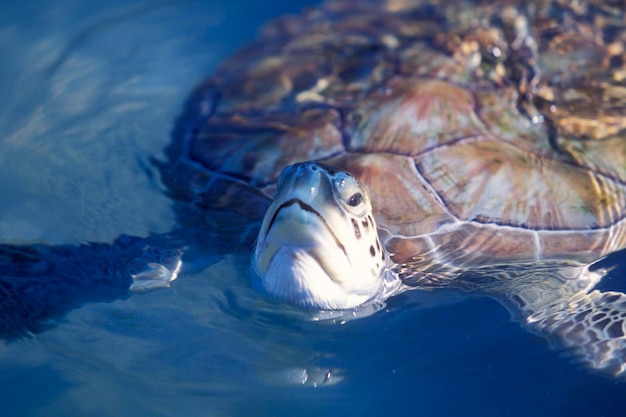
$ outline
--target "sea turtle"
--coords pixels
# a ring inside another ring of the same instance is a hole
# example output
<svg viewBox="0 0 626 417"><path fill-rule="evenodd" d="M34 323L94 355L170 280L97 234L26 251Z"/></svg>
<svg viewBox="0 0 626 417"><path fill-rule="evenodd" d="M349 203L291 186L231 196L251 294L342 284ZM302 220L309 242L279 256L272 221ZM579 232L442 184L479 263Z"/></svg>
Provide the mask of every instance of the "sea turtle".
<svg viewBox="0 0 626 417"><path fill-rule="evenodd" d="M113 245L124 258L107 269L122 272L97 284L140 287L164 285L176 277L181 263L176 249L197 243L190 230L204 226L250 246L252 285L270 298L312 310L348 310L356 312L406 289L433 290L445 288L493 297L504 304L525 327L575 351L589 366L620 376L626 373L626 295L598 286L607 270L615 265L626 245L626 117L625 15L617 3L555 0L506 2L402 0L370 1L332 0L301 15L278 19L264 28L258 40L240 50L194 91L174 129L165 161L155 161L169 193L192 209L179 212L180 230L148 241L123 236ZM42 253L59 255L59 249L5 247L1 248L13 268L23 259L42 259ZM128 271L128 264L150 263L144 272ZM202 221L185 217L188 212L202 215ZM92 245L83 250L100 251L102 246Z"/></svg>
<svg viewBox="0 0 626 417"><path fill-rule="evenodd" d="M504 303L525 326L576 350L590 365L621 375L626 369L626 295L617 292L593 290L610 261L588 264L626 246L626 118L625 15L616 4L561 1L520 2L394 1L352 2L332 1L303 15L281 19L265 27L259 39L225 62L194 94L174 136L183 138L169 146L170 162L161 166L164 182L176 196L198 199L207 207L258 214L270 195L274 199L265 215L252 256L253 286L273 298L307 308L332 310L354 308L408 288L433 289L442 287L489 295Z"/></svg>

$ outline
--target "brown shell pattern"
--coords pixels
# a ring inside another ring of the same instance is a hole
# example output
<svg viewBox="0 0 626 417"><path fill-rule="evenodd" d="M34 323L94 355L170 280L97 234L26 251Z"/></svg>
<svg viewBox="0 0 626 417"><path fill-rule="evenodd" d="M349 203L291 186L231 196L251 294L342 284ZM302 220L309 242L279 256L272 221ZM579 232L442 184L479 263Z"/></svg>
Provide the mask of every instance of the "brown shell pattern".
<svg viewBox="0 0 626 417"><path fill-rule="evenodd" d="M260 210L274 191L276 179L286 165L305 160L321 160L354 173L368 189L385 242L398 264L427 254L450 257L461 265L512 259L566 258L587 262L626 245L626 18L620 2L550 0L527 2L394 0L380 1L332 0L301 15L281 18L264 27L258 39L235 54L195 91L175 131L176 142L167 150L177 175L163 179L174 194L202 196L205 205Z"/></svg>

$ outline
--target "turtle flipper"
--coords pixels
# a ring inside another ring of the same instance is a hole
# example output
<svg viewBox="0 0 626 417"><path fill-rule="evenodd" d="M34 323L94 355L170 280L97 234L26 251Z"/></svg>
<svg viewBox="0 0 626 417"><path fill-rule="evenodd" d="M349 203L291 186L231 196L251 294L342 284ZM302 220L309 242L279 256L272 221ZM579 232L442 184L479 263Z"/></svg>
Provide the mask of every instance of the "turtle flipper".
<svg viewBox="0 0 626 417"><path fill-rule="evenodd" d="M161 248L157 249L148 244L146 244L138 255L129 262L125 269L130 275L133 281L128 290L135 292L144 292L159 288L166 288L170 286L170 283L176 279L182 265L182 249L165 249Z"/></svg>
<svg viewBox="0 0 626 417"><path fill-rule="evenodd" d="M579 293L570 298L549 305L526 318L527 325L533 331L546 336L560 347L570 350L580 359L591 367L616 376L626 376L626 294L611 291L603 292L596 290L588 293Z"/></svg>
<svg viewBox="0 0 626 417"><path fill-rule="evenodd" d="M127 297L132 289L139 291L166 286L175 278L180 267L181 251L173 247L178 243L172 241L169 236L144 238L123 236L111 244L93 243L75 246L71 245L54 246L42 244L22 245L0 244L0 340L11 340L33 333L38 333L47 329L63 314L88 302L102 301L107 302Z"/></svg>
<svg viewBox="0 0 626 417"><path fill-rule="evenodd" d="M587 266L569 261L544 261L461 269L449 264L436 264L419 270L422 274L408 275L403 283L421 289L440 288L449 288L472 294L482 294L494 298L507 308L515 321L531 332L547 338L555 347L571 353L573 357L592 368L615 376L626 377L626 294L609 290L604 281L611 281L614 290L624 279L622 261L625 251L618 251ZM413 272L419 268L407 268Z"/></svg>

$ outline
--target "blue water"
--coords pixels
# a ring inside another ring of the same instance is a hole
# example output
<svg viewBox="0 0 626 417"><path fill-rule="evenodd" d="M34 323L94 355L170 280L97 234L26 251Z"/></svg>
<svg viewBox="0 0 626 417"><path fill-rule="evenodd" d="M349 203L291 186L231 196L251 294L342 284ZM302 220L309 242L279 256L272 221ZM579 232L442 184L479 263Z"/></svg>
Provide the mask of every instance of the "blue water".
<svg viewBox="0 0 626 417"><path fill-rule="evenodd" d="M248 287L246 254L234 253L225 256L206 254L212 266L205 270L188 268L172 287L107 303L92 303L71 311L41 334L0 346L0 416L90 415L207 416L412 415L427 416L623 416L626 409L626 385L587 371L510 321L508 313L493 300L472 298L423 306L421 297L408 293L391 300L386 309L370 317L341 324L307 322L288 309L265 302ZM305 2L211 1L148 2L67 0L63 2L4 1L0 20L0 192L0 241L10 243L43 241L54 244L77 244L90 241L110 242L122 233L139 236L171 230L175 222L172 207L149 160L159 156L186 95L222 58L252 37L264 20L283 13L298 11ZM216 252L228 252L216 242Z"/></svg>

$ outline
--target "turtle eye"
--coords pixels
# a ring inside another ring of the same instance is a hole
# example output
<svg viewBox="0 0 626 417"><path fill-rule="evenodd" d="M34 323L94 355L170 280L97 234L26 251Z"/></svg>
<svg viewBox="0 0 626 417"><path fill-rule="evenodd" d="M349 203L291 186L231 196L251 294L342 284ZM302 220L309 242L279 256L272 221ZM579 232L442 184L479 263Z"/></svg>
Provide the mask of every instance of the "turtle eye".
<svg viewBox="0 0 626 417"><path fill-rule="evenodd" d="M346 172L340 172L335 175L334 182L334 190L336 202L349 210L353 215L361 215L363 210L367 210L369 205L368 200L368 196L365 190L354 176Z"/></svg>
<svg viewBox="0 0 626 417"><path fill-rule="evenodd" d="M356 207L359 205L363 202L363 195L360 193L356 193L349 197L346 202L349 206Z"/></svg>

